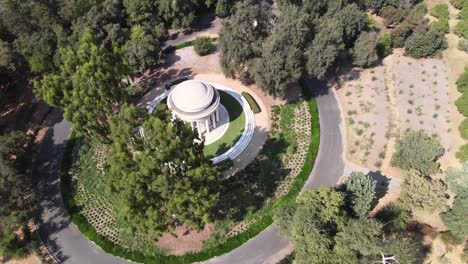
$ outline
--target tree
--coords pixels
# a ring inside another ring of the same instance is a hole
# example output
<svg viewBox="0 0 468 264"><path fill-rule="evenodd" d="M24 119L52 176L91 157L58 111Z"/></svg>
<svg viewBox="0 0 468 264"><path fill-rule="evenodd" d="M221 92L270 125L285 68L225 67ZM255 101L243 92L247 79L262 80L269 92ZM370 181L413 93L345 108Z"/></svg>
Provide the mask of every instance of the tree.
<svg viewBox="0 0 468 264"><path fill-rule="evenodd" d="M396 150L392 158L391 164L406 170L414 169L420 172L424 175L428 175L436 173L439 171L439 163L437 162L438 158L442 155L444 150L437 139L430 138L424 131L408 131L404 133L403 137L398 140L396 146Z"/></svg>
<svg viewBox="0 0 468 264"><path fill-rule="evenodd" d="M235 3L236 0L218 0L216 3L216 5L215 12L217 16L224 17L230 16L234 11Z"/></svg>
<svg viewBox="0 0 468 264"><path fill-rule="evenodd" d="M450 189L455 195L454 201L452 207L446 212L441 214L442 219L446 225L456 237L464 239L468 236L468 224L466 220L466 216L468 212L468 162L464 162L462 169L453 168L449 168L446 174L446 178L449 184Z"/></svg>
<svg viewBox="0 0 468 264"><path fill-rule="evenodd" d="M123 63L120 52L116 49L110 53L103 45L97 45L89 30L83 36L78 52L68 48L63 50L63 62L59 74L53 74L45 75L42 81L35 84L38 95L51 105L63 109L65 118L73 123L74 129L87 137L99 140L104 143L110 143L109 118L117 112L120 104L127 99L122 79L129 73Z"/></svg>
<svg viewBox="0 0 468 264"><path fill-rule="evenodd" d="M353 63L358 66L363 67L369 67L374 65L377 63L378 59L377 49L379 38L378 34L375 32L363 32L359 37L355 43L354 52L354 59Z"/></svg>
<svg viewBox="0 0 468 264"><path fill-rule="evenodd" d="M302 64L303 57L302 54L306 42L310 40L311 36L308 16L302 12L296 7L291 5L286 8L282 14L271 38L264 50L261 58L257 59L253 67L253 73L256 83L260 88L277 97L282 97L289 86L297 82L304 72Z"/></svg>
<svg viewBox="0 0 468 264"><path fill-rule="evenodd" d="M10 43L0 40L0 75L1 73L5 74L9 72L13 72L17 70L21 67L21 56L14 49Z"/></svg>
<svg viewBox="0 0 468 264"><path fill-rule="evenodd" d="M136 26L140 26L147 32L151 32L153 36L157 37L162 37L166 35L166 28L163 19L158 15L154 15L159 13L158 1L142 0L122 0L126 12L128 16L128 21L131 25Z"/></svg>
<svg viewBox="0 0 468 264"><path fill-rule="evenodd" d="M120 128L116 131L112 131L112 152L109 157L110 169L109 174L109 181L110 191L116 193L123 198L124 204L123 217L132 224L133 228L152 235L157 235L168 229L167 223L173 221L174 216L183 223L198 229L209 221L211 209L217 199L216 188L216 182L217 170L203 154L203 143L194 142L198 134L180 119L172 120L172 116L166 106L161 105L145 119L133 106L124 105L120 114L112 118L111 128ZM141 123L143 137L136 136L136 120L146 120ZM133 132L134 136L128 137Z"/></svg>
<svg viewBox="0 0 468 264"><path fill-rule="evenodd" d="M213 46L211 38L207 37L197 37L194 41L194 49L196 53L200 56L204 56L209 54L213 49Z"/></svg>
<svg viewBox="0 0 468 264"><path fill-rule="evenodd" d="M371 203L375 197L376 181L371 178L363 173L359 172L352 172L351 174L345 183L345 186L347 193L348 202L350 203L353 210L356 215L361 218L365 217L367 213L371 207Z"/></svg>
<svg viewBox="0 0 468 264"><path fill-rule="evenodd" d="M343 40L346 47L352 47L354 43L358 37L363 31L367 30L368 24L368 20L367 16L363 11L358 8L356 4L349 4L340 10L335 16L341 21L343 29Z"/></svg>
<svg viewBox="0 0 468 264"><path fill-rule="evenodd" d="M416 32L405 41L405 55L408 55L417 58L427 57L432 56L437 54L443 50L445 50L448 46L447 42L443 33L436 31L432 29L424 33Z"/></svg>
<svg viewBox="0 0 468 264"><path fill-rule="evenodd" d="M335 62L338 56L344 49L343 40L343 31L341 23L337 18L327 18L322 20L318 27L318 31L310 46L307 49L305 55L307 62L306 66L307 68L307 72L313 77L323 79L331 67Z"/></svg>
<svg viewBox="0 0 468 264"><path fill-rule="evenodd" d="M31 215L30 205L27 202L26 197L31 195L32 184L30 174L26 169L29 165L27 160L29 149L30 138L23 133L19 132L12 132L5 135L0 136L0 211L2 216L0 219L0 254L4 257L11 257L15 258L25 256L33 245L30 240L31 238L28 230L27 223ZM20 229L23 233L23 239L17 234Z"/></svg>
<svg viewBox="0 0 468 264"><path fill-rule="evenodd" d="M384 8L388 6L398 7L399 1L400 0L364 0L364 3L367 8L370 9L376 13L380 13L380 11Z"/></svg>
<svg viewBox="0 0 468 264"><path fill-rule="evenodd" d="M404 230L407 225L412 221L411 216L408 210L404 209L400 204L392 203L377 212L375 218L384 224L384 228L390 233L395 233Z"/></svg>
<svg viewBox="0 0 468 264"><path fill-rule="evenodd" d="M281 233L287 235L294 246L296 256L295 260L298 263L325 263L332 258L333 254L332 250L333 244L332 236L336 231L338 226L343 224L342 206L344 205L344 194L337 191L329 187L320 187L313 190L309 190L302 193L297 197L295 202L287 205L287 207L277 211L275 215L275 222Z"/></svg>
<svg viewBox="0 0 468 264"><path fill-rule="evenodd" d="M381 248L382 224L373 219L361 218L357 220L352 220L348 222L340 232L338 232L335 238L336 242L335 251L339 252L346 248L356 252L361 256L368 256L376 254Z"/></svg>
<svg viewBox="0 0 468 264"><path fill-rule="evenodd" d="M401 200L403 206L407 208L424 210L429 211L439 210L444 209L447 202L445 196L446 187L443 182L431 178L413 170L408 172L401 186L400 200Z"/></svg>
<svg viewBox="0 0 468 264"><path fill-rule="evenodd" d="M147 69L160 63L162 56L162 52L161 45L158 40L151 35L144 31L142 27L138 25L132 27L130 39L125 43L123 50L125 60L127 65L133 70L142 72Z"/></svg>
<svg viewBox="0 0 468 264"><path fill-rule="evenodd" d="M219 34L219 46L221 51L220 58L220 63L225 75L231 78L238 76L248 71L248 67L252 60L261 56L263 50L262 45L263 41L269 36L272 28L272 20L273 16L270 5L263 2L261 5L252 4L252 1L244 1L236 4L236 12L229 18L223 22L222 28Z"/></svg>

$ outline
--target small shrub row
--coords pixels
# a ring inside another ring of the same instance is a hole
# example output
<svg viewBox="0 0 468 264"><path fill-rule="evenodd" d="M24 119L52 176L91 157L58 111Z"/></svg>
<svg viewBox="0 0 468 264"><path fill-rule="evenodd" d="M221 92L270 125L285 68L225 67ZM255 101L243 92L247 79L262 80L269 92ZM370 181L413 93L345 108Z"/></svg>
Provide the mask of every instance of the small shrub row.
<svg viewBox="0 0 468 264"><path fill-rule="evenodd" d="M260 113L261 111L261 110L258 104L254 98L249 94L250 93L245 92L240 93L245 97L249 104L254 114Z"/></svg>
<svg viewBox="0 0 468 264"><path fill-rule="evenodd" d="M430 28L436 31L444 33L449 33L449 20L446 18L439 18L438 20L431 23Z"/></svg>
<svg viewBox="0 0 468 264"><path fill-rule="evenodd" d="M68 174L72 161L72 152L77 140L73 132L72 135L68 141L64 155L62 167L61 187L64 200L72 221L76 224L82 234L105 251L115 256L141 263L189 263L208 260L209 259L227 253L240 246L264 230L273 223L273 210L268 214L249 226L247 230L229 238L223 243L198 253L190 253L180 256L168 255L163 255L147 256L139 252L131 251L114 244L110 241L97 233L95 228L89 224L85 217L79 213L79 209L74 198L74 187ZM304 93L308 101L309 109L311 116L311 141L305 161L300 173L296 177L288 193L275 203L274 208L278 208L293 200L300 192L312 170L319 147L320 131L318 109L315 101L305 89ZM244 93L244 97L248 98Z"/></svg>
<svg viewBox="0 0 468 264"><path fill-rule="evenodd" d="M461 9L462 10L458 13L457 18L461 20L455 25L454 29L454 33L460 37L464 38L468 38L468 9L467 4L468 6L468 1L464 0L466 1L453 1L452 4L453 5L457 8ZM457 4L454 3L457 2Z"/></svg>

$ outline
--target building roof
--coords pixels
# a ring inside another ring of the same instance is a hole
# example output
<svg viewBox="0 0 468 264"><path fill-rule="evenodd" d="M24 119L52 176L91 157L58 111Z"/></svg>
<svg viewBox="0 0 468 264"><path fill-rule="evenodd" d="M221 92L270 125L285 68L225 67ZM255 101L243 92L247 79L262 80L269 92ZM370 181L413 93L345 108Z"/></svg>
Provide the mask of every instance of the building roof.
<svg viewBox="0 0 468 264"><path fill-rule="evenodd" d="M179 115L180 118L185 119L181 116L199 118L214 111L218 107L220 98L218 93L214 87L210 84L195 80L187 80L177 85L170 93L168 99L168 106Z"/></svg>

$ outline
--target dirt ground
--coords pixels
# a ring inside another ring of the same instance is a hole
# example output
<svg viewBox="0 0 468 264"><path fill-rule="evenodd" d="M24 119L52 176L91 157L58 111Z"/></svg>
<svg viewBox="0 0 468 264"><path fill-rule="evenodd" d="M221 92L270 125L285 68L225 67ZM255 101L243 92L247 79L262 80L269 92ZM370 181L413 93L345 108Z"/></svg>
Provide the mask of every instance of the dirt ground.
<svg viewBox="0 0 468 264"><path fill-rule="evenodd" d="M395 50L394 54L388 57L383 61L383 65L364 70L352 70L340 84L337 88L337 92L346 122L347 129L347 158L355 163L368 168L382 171L391 176L401 177L401 171L391 167L390 162L394 149L394 140L407 129L424 130L431 136L438 137L442 144L450 152L454 147L449 133L454 129L450 127L451 117L451 110L449 106L454 103L449 94L447 71L447 64L441 59L423 59L417 60L403 56L401 50Z"/></svg>
<svg viewBox="0 0 468 264"><path fill-rule="evenodd" d="M28 257L16 260L10 260L5 262L5 264L41 264L42 262L40 258L35 254L32 254L28 256Z"/></svg>

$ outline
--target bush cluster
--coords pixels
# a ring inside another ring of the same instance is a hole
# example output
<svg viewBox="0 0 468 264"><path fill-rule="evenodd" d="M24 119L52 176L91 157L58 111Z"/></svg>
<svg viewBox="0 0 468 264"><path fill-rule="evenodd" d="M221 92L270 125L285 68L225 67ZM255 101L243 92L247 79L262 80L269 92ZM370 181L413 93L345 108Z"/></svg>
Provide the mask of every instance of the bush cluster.
<svg viewBox="0 0 468 264"><path fill-rule="evenodd" d="M468 66L462 75L458 78L457 83L456 82L458 91L462 93L462 95L455 103L457 107L459 112L466 117L468 117L468 93L467 94L468 88ZM457 153L457 158L463 162L468 160L468 143L461 147ZM459 129L460 134L464 139L468 139L468 118L460 124Z"/></svg>
<svg viewBox="0 0 468 264"><path fill-rule="evenodd" d="M212 39L208 37L197 37L193 42L195 52L200 56L204 56L210 54L213 50L213 48Z"/></svg>
<svg viewBox="0 0 468 264"><path fill-rule="evenodd" d="M462 0L458 0L460 1L451 1L451 4L455 7L462 10L458 13L457 17L460 21L455 25L454 29L454 33L458 35L459 37L466 38L468 37L468 1Z"/></svg>
<svg viewBox="0 0 468 264"><path fill-rule="evenodd" d="M435 6L430 10L430 15L431 15L435 17L440 19L441 18L447 18L449 17L449 13L448 6L447 4L439 4Z"/></svg>

